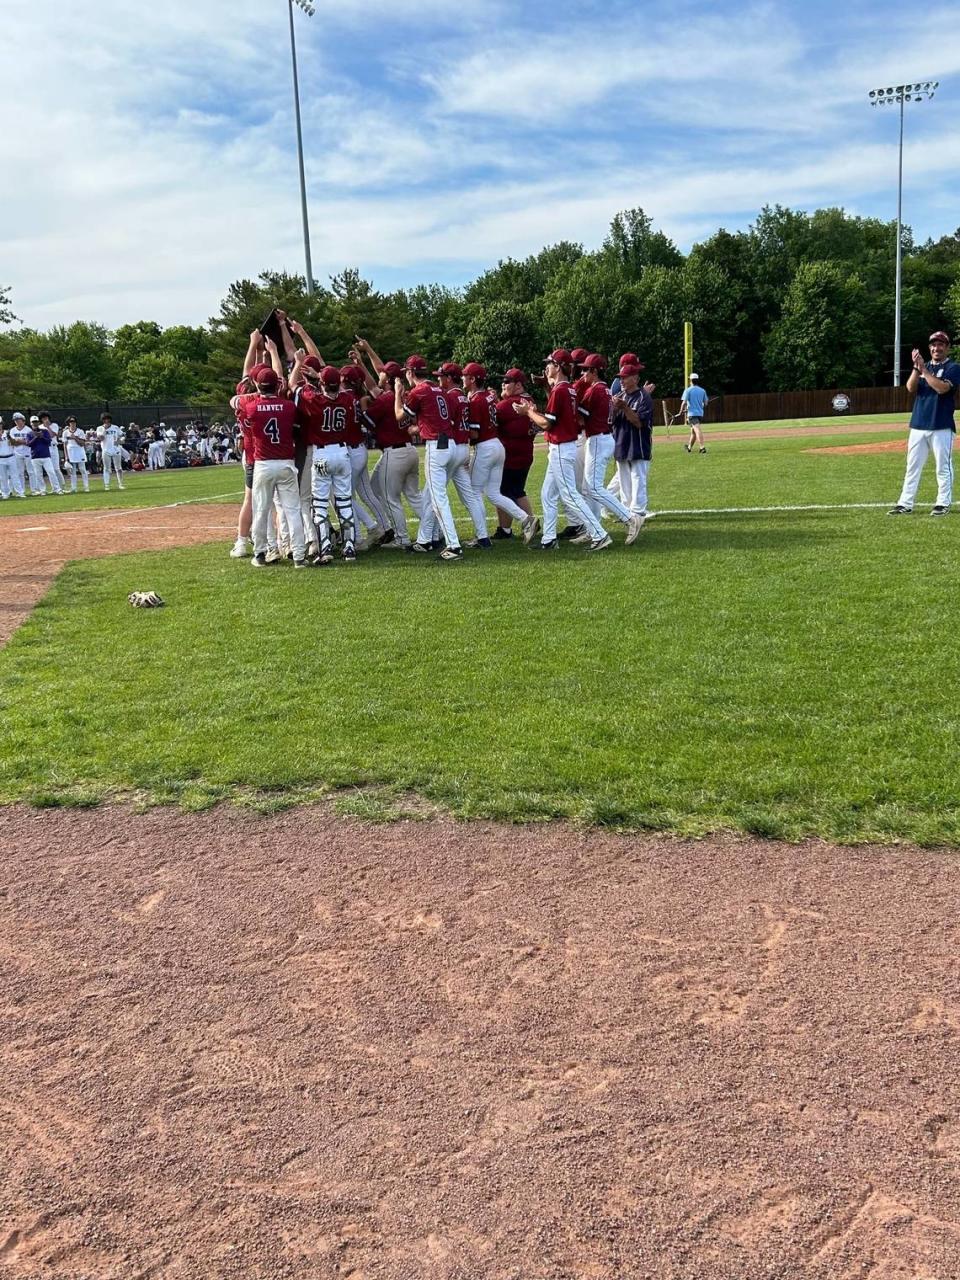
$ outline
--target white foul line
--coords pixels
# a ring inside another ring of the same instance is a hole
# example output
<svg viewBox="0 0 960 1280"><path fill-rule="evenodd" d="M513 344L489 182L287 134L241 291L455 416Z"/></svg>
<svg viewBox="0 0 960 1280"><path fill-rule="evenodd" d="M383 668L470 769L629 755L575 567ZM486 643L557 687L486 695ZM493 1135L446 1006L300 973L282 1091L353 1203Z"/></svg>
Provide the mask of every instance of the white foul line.
<svg viewBox="0 0 960 1280"><path fill-rule="evenodd" d="M832 504L787 505L740 507L685 509L666 509L649 513L647 519L663 516L746 514L774 512L803 512L882 509L890 508L894 505L891 501L883 502ZM918 506L932 505L927 503L919 503Z"/></svg>

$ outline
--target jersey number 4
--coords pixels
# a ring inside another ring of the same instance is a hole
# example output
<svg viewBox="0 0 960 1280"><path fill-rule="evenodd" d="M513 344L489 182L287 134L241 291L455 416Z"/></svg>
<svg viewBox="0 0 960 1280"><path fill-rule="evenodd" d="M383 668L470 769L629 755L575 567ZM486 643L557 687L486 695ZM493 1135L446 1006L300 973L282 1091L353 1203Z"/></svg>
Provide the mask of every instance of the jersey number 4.
<svg viewBox="0 0 960 1280"><path fill-rule="evenodd" d="M263 429L264 433L274 446L279 445L280 439L280 429L278 419L273 417L264 424Z"/></svg>

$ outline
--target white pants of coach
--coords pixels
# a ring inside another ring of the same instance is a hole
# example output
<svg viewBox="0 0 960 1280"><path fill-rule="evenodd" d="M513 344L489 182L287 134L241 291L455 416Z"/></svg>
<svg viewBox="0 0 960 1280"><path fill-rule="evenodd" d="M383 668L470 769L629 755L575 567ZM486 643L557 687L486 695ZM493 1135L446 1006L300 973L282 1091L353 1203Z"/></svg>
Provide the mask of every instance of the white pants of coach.
<svg viewBox="0 0 960 1280"><path fill-rule="evenodd" d="M371 488L376 496L386 507L397 540L406 546L410 541L402 500L405 496L416 518L423 519L422 496L419 486L419 457L416 449L411 443L398 446L385 448L370 477Z"/></svg>
<svg viewBox="0 0 960 1280"><path fill-rule="evenodd" d="M57 478L57 474L51 457L31 459L31 466L33 482L40 493L45 492L45 478L49 483L52 491L58 494L64 492Z"/></svg>
<svg viewBox="0 0 960 1280"><path fill-rule="evenodd" d="M329 552L331 545L331 531L329 505L332 497L345 547L355 545L355 533L353 494L353 467L348 447L341 442L324 446L313 446L312 453L308 450L307 467L311 473L312 493L312 506L311 527L315 524L319 537L320 553Z"/></svg>
<svg viewBox="0 0 960 1280"><path fill-rule="evenodd" d="M935 462L938 487L936 502L939 506L950 507L952 502L953 464L952 465L953 432L948 429L934 430L922 430L910 428L908 439L906 469L903 487L899 500L899 505L913 509L922 472L928 456L932 452Z"/></svg>
<svg viewBox="0 0 960 1280"><path fill-rule="evenodd" d="M104 489L109 491L111 471L115 474L118 487L123 489L122 462L122 456L120 450L112 451L102 450L102 456Z"/></svg>
<svg viewBox="0 0 960 1280"><path fill-rule="evenodd" d="M522 521L527 519L527 514L511 499L501 492L501 488L505 458L505 449L499 438L492 438L478 443L475 447L473 460L470 470L471 483L482 504L484 496L498 510L505 512L511 519Z"/></svg>
<svg viewBox="0 0 960 1280"><path fill-rule="evenodd" d="M300 506L299 484L295 463L291 460L257 460L254 465L252 496L253 508L252 534L254 545L254 554L265 554L268 548L267 525L276 494L287 522L291 545L295 560L302 560L306 554Z"/></svg>
<svg viewBox="0 0 960 1280"><path fill-rule="evenodd" d="M609 464L613 459L615 444L614 438L611 432L586 437L583 480L581 487L581 491L595 515L599 513L597 507L601 506L623 522L628 522L631 513L624 504L605 487L606 472Z"/></svg>
<svg viewBox="0 0 960 1280"><path fill-rule="evenodd" d="M559 444L549 443L547 469L541 492L541 500L543 512L543 542L549 542L556 538L559 503L562 502L569 515L587 530L595 540L605 537L604 530L576 487L576 472L577 440Z"/></svg>
<svg viewBox="0 0 960 1280"><path fill-rule="evenodd" d="M617 470L620 482L621 497L628 506L630 515L646 516L647 510L647 495L648 473L650 464L649 460L617 461Z"/></svg>
<svg viewBox="0 0 960 1280"><path fill-rule="evenodd" d="M0 456L0 499L7 499L15 492L20 498L24 496L23 484L19 477L14 455L12 454Z"/></svg>
<svg viewBox="0 0 960 1280"><path fill-rule="evenodd" d="M449 548L458 549L460 545L448 493L448 485L453 479L453 473L460 464L454 442L450 440L446 448L440 449L436 440L427 440L425 446L424 470L425 474L425 492L422 517L416 541L423 543L433 541L433 532L438 526Z"/></svg>
<svg viewBox="0 0 960 1280"><path fill-rule="evenodd" d="M349 446L353 478L353 504L355 516L367 531L374 530L385 532L392 527L388 513L382 501L372 489L368 467L368 450L365 445Z"/></svg>

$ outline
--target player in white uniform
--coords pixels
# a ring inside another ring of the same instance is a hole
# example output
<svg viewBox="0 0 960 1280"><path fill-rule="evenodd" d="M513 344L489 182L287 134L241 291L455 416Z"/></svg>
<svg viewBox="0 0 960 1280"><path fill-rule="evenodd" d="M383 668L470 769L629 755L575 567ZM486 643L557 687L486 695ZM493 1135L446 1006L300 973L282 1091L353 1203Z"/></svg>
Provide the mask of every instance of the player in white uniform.
<svg viewBox="0 0 960 1280"><path fill-rule="evenodd" d="M9 430L4 426L0 418L0 499L7 500L12 494L23 499L26 495L17 470L14 443Z"/></svg>
<svg viewBox="0 0 960 1280"><path fill-rule="evenodd" d="M72 494L77 492L78 473L82 480L84 492L89 492L89 476L86 464L86 434L83 429L78 427L76 418L68 417L64 423L63 437L66 455L66 459L70 474L70 487Z"/></svg>
<svg viewBox="0 0 960 1280"><path fill-rule="evenodd" d="M53 439L50 456L53 472L56 478L56 482L53 487L65 492L66 482L61 468L60 451L60 425L52 421L49 412L44 411L39 414L41 426L50 432Z"/></svg>
<svg viewBox="0 0 960 1280"><path fill-rule="evenodd" d="M29 432L24 414L16 411L12 416L12 425L10 429L10 438L13 443L16 475L21 491L29 483L31 496L41 496L42 491L38 490L35 483L33 469L30 465L32 457L29 441Z"/></svg>
<svg viewBox="0 0 960 1280"><path fill-rule="evenodd" d="M124 488L122 472L122 455L121 450L123 435L121 428L113 423L110 413L103 413L101 417L101 424L97 431L97 436L100 441L103 465L103 479L105 492L109 490L111 473L115 474L118 488L122 490Z"/></svg>

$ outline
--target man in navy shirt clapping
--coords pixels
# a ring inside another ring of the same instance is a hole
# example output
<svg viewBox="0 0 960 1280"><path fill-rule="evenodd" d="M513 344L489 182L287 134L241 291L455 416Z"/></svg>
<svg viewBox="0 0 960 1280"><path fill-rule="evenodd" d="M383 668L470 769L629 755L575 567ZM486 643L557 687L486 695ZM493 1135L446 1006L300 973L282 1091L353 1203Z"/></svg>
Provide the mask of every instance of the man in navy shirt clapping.
<svg viewBox="0 0 960 1280"><path fill-rule="evenodd" d="M931 513L934 517L948 514L952 499L953 468L952 463L953 438L955 431L955 395L960 382L960 365L949 358L950 341L946 333L938 330L929 337L930 361L925 362L919 350L913 349L913 368L907 383L907 390L916 395L910 423L905 477L900 499L889 515L903 515L912 513L922 471L929 453L934 455L938 485L937 499Z"/></svg>

